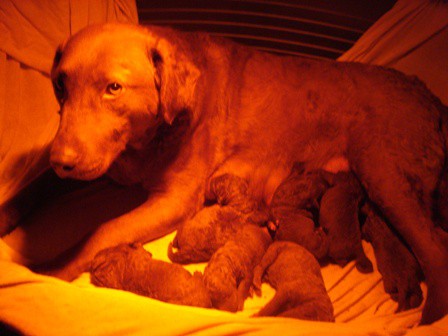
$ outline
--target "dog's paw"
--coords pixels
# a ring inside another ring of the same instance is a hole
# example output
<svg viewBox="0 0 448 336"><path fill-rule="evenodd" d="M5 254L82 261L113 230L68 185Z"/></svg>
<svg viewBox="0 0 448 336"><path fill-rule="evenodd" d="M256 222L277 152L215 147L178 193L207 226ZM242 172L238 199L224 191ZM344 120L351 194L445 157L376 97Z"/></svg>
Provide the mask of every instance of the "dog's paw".
<svg viewBox="0 0 448 336"><path fill-rule="evenodd" d="M386 292L390 294L391 298L398 303L398 306L395 312L399 312L419 307L423 300L423 295L420 286L410 286L407 284L402 284L398 283L398 284L389 285L385 287Z"/></svg>
<svg viewBox="0 0 448 336"><path fill-rule="evenodd" d="M323 258L327 255L329 247L329 243L327 235L321 227L317 227L319 228L316 228L313 234L312 247L311 245L309 249L312 254L319 260Z"/></svg>
<svg viewBox="0 0 448 336"><path fill-rule="evenodd" d="M358 271L365 274L368 273L372 273L373 271L373 267L372 263L364 253L365 252L361 251L356 259L356 267Z"/></svg>
<svg viewBox="0 0 448 336"><path fill-rule="evenodd" d="M32 271L43 275L55 277L65 281L70 282L74 280L78 277L84 272L90 271L90 262L86 263L83 263L72 260L68 260L65 255L61 255L61 256L50 262L43 264L31 266Z"/></svg>
<svg viewBox="0 0 448 336"><path fill-rule="evenodd" d="M398 305L396 312L402 311L418 307L423 302L423 296L419 280L418 271L411 267L396 265L391 265L385 269L382 269L383 281L385 290Z"/></svg>
<svg viewBox="0 0 448 336"><path fill-rule="evenodd" d="M39 265L41 266L35 266L31 267L32 271L43 275L44 275L58 278L65 281L70 282L76 279L82 272L76 272L72 270L66 269L58 269L46 266Z"/></svg>

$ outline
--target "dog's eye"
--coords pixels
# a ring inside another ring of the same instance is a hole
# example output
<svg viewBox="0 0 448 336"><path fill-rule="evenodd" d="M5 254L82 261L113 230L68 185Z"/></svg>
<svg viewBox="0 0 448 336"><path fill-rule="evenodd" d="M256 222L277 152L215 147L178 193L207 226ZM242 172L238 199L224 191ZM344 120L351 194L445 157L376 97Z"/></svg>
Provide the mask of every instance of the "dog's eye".
<svg viewBox="0 0 448 336"><path fill-rule="evenodd" d="M120 93L122 89L122 86L119 84L115 82L108 85L106 90L108 94L112 95L116 95Z"/></svg>

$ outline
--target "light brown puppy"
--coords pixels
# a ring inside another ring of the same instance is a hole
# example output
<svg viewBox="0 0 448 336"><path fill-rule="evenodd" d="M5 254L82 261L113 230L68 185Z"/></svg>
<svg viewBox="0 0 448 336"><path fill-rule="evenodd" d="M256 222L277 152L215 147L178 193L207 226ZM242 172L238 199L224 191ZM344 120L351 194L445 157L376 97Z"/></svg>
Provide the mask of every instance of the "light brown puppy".
<svg viewBox="0 0 448 336"><path fill-rule="evenodd" d="M446 109L420 82L395 71L368 65L277 56L198 33L190 34L162 28L111 24L89 27L79 32L60 47L55 56L52 78L60 105L61 122L51 150L51 163L59 176L81 179L94 179L106 173L121 183L142 183L150 192L147 202L128 214L106 223L87 238L74 257L52 273L62 278L71 279L85 269L98 250L124 242L151 240L175 229L177 224L195 214L202 207L207 181L210 177L230 173L248 180L250 193L258 200L269 202L275 189L288 174L294 162L304 162L307 170L324 169L333 171L350 168L361 182L371 200L412 249L422 267L428 286L428 296L422 318L423 323L435 321L448 313L448 249L432 221L433 197L441 179L448 178L444 170L447 132Z"/></svg>
<svg viewBox="0 0 448 336"><path fill-rule="evenodd" d="M209 292L213 306L218 309L234 312L244 309L244 300L249 296L253 280L254 268L261 260L265 252L272 240L266 230L251 224L247 224L238 230L235 236L215 252L204 270L204 283Z"/></svg>
<svg viewBox="0 0 448 336"><path fill-rule="evenodd" d="M334 321L333 305L327 293L321 272L319 263L309 251L296 243L283 241L273 242L268 249L262 259L259 265L255 268L253 281L254 287L260 289L263 278L276 290L275 295L255 316L280 316L319 321L325 321L330 322Z"/></svg>
<svg viewBox="0 0 448 336"><path fill-rule="evenodd" d="M223 207L217 204L206 208L201 211L194 217L181 224L172 243L168 246L168 257L174 262L183 264L203 262L208 261L216 251L237 234L239 228L246 224L246 219L241 214L231 207Z"/></svg>
<svg viewBox="0 0 448 336"><path fill-rule="evenodd" d="M119 246L108 248L99 252L92 261L90 272L91 282L97 286L125 290L162 301L176 304L209 308L211 307L211 302L209 294L203 283L201 274L197 272L192 275L180 265L173 264L158 260L153 259L151 253L145 250L141 244L121 244Z"/></svg>
<svg viewBox="0 0 448 336"><path fill-rule="evenodd" d="M264 212L259 209L256 201L248 194L246 181L234 175L226 174L214 178L210 181L208 191L206 197L208 201L217 203L205 208L191 219L186 221L179 226L175 238L168 248L168 255L171 261L178 263L191 263L208 261L216 250L222 246L231 238L235 238L239 229L244 225L248 223L262 225L267 219L267 212Z"/></svg>

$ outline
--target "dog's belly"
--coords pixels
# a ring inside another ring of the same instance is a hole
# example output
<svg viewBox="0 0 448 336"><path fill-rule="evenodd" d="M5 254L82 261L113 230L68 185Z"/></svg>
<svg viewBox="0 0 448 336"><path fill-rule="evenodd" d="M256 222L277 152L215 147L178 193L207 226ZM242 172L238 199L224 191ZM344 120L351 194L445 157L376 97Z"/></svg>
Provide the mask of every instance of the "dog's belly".
<svg viewBox="0 0 448 336"><path fill-rule="evenodd" d="M269 205L275 191L278 187L287 177L290 173L292 166L292 164L289 168L287 167L276 169L269 174L263 188L262 193L263 193L262 197L265 203ZM322 169L332 173L336 173L342 171L349 171L350 167L347 158L344 156L338 156L332 158L327 162L323 165Z"/></svg>
<svg viewBox="0 0 448 336"><path fill-rule="evenodd" d="M304 163L307 170L317 170L321 169L333 173L350 170L348 159L345 154L347 151L347 144L345 132L341 132L336 135L327 133L323 134L319 134L318 128L305 132L300 129L302 127L297 127L290 135L286 142L279 140L279 143L268 146L264 146L265 149L259 154L258 161L254 168L256 172L252 177L261 181L254 181L254 185L263 186L261 190L263 200L268 204L277 188L281 183L290 173L294 163L299 162ZM279 139L283 137L280 134ZM258 146L263 148L262 144Z"/></svg>
<svg viewBox="0 0 448 336"><path fill-rule="evenodd" d="M333 173L342 172L340 171L347 172L350 170L348 159L344 156L338 156L331 158L323 167L324 170Z"/></svg>
<svg viewBox="0 0 448 336"><path fill-rule="evenodd" d="M251 188L251 193L258 199L262 200L267 204L269 204L277 187L289 176L294 163L299 162L303 162L307 170L317 170L322 169L332 173L350 170L348 159L345 155L346 149L346 144L345 137L338 137L324 138L316 136L315 138L309 139L299 137L295 139L290 138L287 145L277 143L274 139L271 144L266 144L254 143L248 151L252 154L250 155L246 153L237 157L235 161L239 163L243 162L245 164L231 164L229 173L236 173L238 176L238 168L242 166L249 167L245 169L243 177L247 179Z"/></svg>

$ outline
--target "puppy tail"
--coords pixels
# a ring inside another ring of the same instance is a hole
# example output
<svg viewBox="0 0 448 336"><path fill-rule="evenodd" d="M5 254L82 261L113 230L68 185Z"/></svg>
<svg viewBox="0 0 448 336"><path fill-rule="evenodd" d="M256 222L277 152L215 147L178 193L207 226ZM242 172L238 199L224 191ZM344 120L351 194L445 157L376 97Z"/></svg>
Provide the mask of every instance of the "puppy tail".
<svg viewBox="0 0 448 336"><path fill-rule="evenodd" d="M281 290L276 292L273 298L257 313L253 315L254 317L269 316L277 316L288 308L288 300L287 296L284 291L281 291Z"/></svg>
<svg viewBox="0 0 448 336"><path fill-rule="evenodd" d="M179 251L177 252L174 251L175 246L172 241L171 243L170 241L168 248L168 257L172 262L181 264L185 264L189 262L188 258L186 258L186 256Z"/></svg>
<svg viewBox="0 0 448 336"><path fill-rule="evenodd" d="M208 261L210 259L211 255L205 251L196 251L188 249L182 248L184 249L177 249L177 253L174 249L176 247L171 242L168 247L168 257L172 262L180 264L184 264L204 262Z"/></svg>

